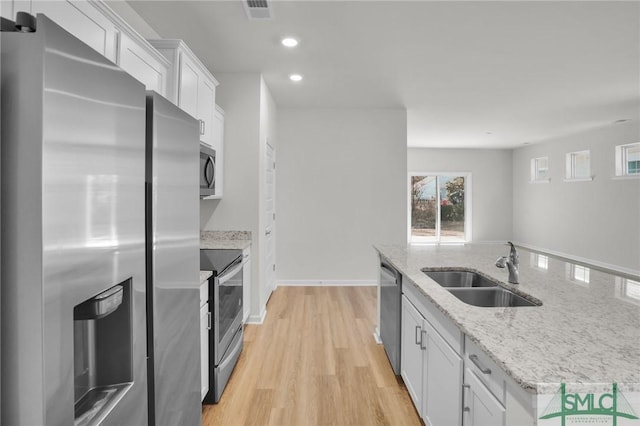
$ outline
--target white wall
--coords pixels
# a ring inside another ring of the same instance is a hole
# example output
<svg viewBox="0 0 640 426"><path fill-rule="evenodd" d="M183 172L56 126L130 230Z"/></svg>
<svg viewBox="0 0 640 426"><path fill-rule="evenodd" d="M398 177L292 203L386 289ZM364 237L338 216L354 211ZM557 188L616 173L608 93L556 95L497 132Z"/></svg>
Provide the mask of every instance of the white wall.
<svg viewBox="0 0 640 426"><path fill-rule="evenodd" d="M278 261L276 275L278 283L287 283L311 281L339 281L344 282L364 280L374 283L378 275L377 258L372 245L376 243L406 244L406 110L391 109L279 109L278 114L278 145L276 175L277 232L276 251Z"/></svg>
<svg viewBox="0 0 640 426"><path fill-rule="evenodd" d="M259 153L258 146L260 135L260 73L217 73L216 77L220 83L216 91L216 103L222 107L225 112L224 188L222 200L201 200L201 230L241 230L252 231L254 239L258 231L258 216L256 212L258 208L259 174Z"/></svg>
<svg viewBox="0 0 640 426"><path fill-rule="evenodd" d="M424 172L470 172L472 185L471 191L472 237L472 242L505 242L511 238L512 222L512 155L511 150L501 149L452 149L408 148L407 153L407 167L409 172L419 173ZM406 198L408 196L407 182L404 189Z"/></svg>
<svg viewBox="0 0 640 426"><path fill-rule="evenodd" d="M546 251L584 260L590 263L616 267L640 274L640 179L614 179L614 146L638 141L640 132L637 119L623 124L613 125L514 150L513 155L513 188L514 216L513 233L515 241ZM564 182L565 153L587 149L591 150L591 167L594 180L590 182ZM531 157L549 156L551 181L546 184L533 184L529 182Z"/></svg>
<svg viewBox="0 0 640 426"><path fill-rule="evenodd" d="M216 103L225 110L224 187L222 200L200 200L200 225L202 230L236 230L252 232L251 265L252 280L250 317L255 320L265 308L260 303L260 297L253 296L261 293L260 282L259 215L259 178L260 152L259 148L260 134L260 102L261 76L257 73L217 73L216 77L220 83L216 91Z"/></svg>

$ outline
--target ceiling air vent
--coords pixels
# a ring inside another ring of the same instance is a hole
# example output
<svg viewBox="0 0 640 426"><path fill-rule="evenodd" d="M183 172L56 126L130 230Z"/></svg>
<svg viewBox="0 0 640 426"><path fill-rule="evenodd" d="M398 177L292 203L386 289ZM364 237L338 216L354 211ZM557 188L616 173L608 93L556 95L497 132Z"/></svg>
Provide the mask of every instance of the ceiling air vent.
<svg viewBox="0 0 640 426"><path fill-rule="evenodd" d="M261 20L273 18L273 11L271 7L271 0L244 0L243 2L246 13L249 19Z"/></svg>

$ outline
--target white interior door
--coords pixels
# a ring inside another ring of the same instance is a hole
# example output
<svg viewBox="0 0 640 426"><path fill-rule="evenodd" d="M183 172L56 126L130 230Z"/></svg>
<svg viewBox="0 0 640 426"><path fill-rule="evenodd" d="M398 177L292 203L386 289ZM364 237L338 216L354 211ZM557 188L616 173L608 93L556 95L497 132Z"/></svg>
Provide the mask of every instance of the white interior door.
<svg viewBox="0 0 640 426"><path fill-rule="evenodd" d="M275 229L275 150L267 140L265 155L265 218L265 278L266 282L265 289L265 296L264 300L266 301L275 287L275 237L274 233Z"/></svg>

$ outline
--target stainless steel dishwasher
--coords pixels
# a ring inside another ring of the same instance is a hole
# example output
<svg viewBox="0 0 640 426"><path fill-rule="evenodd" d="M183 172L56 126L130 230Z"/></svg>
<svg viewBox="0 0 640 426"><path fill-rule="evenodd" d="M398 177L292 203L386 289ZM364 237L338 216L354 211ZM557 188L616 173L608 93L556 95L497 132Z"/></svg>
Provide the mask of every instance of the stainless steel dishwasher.
<svg viewBox="0 0 640 426"><path fill-rule="evenodd" d="M387 261L381 257L380 260L380 337L383 343L385 351L395 374L400 376L401 326L401 315L402 275Z"/></svg>

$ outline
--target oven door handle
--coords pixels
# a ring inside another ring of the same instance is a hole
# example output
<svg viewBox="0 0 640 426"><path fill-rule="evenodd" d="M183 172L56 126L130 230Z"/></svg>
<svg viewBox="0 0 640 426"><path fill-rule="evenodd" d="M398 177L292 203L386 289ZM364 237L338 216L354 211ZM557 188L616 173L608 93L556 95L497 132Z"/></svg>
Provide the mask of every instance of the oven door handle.
<svg viewBox="0 0 640 426"><path fill-rule="evenodd" d="M244 264L244 262L242 262L242 258L241 257L239 264L235 267L226 271L224 274L218 277L220 285L221 284L223 284L232 278L243 268Z"/></svg>

